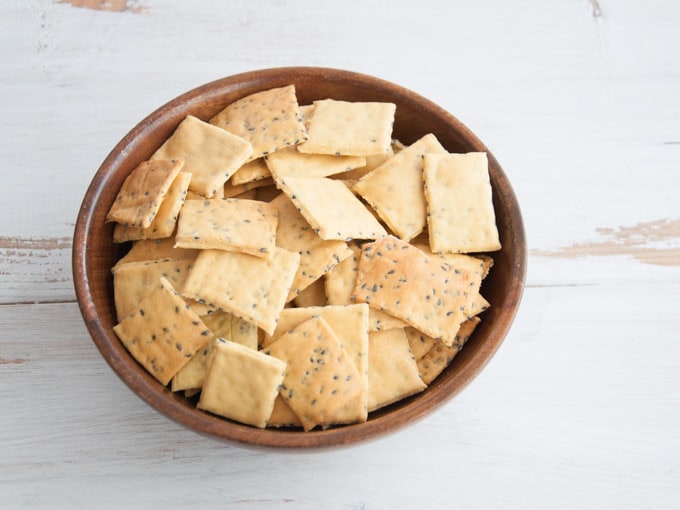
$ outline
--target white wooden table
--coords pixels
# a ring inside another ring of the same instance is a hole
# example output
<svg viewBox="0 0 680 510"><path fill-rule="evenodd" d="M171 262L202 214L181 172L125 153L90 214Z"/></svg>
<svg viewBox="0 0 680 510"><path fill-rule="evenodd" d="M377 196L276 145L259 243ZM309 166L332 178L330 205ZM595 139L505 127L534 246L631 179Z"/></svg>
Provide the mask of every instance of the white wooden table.
<svg viewBox="0 0 680 510"><path fill-rule="evenodd" d="M680 93L680 3L673 0L380 1L376 2L219 0L190 2L177 0L99 1L6 0L0 3L0 94L5 121L0 129L1 194L0 241L0 507L5 508L436 508L680 508ZM250 449L201 437L175 424L148 407L117 378L90 341L75 302L70 265L71 236L80 201L97 167L118 140L149 112L180 93L217 78L244 71L286 65L315 65L350 69L393 81L440 103L476 132L500 160L522 204L531 256L523 304L508 338L484 372L461 394L436 413L393 435L350 448L302 453Z"/></svg>

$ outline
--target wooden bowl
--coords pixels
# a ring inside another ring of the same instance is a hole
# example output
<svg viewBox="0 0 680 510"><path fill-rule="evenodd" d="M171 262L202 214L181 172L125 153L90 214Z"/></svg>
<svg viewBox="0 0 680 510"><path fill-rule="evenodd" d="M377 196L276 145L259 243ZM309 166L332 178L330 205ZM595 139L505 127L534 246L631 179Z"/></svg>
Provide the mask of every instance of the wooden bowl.
<svg viewBox="0 0 680 510"><path fill-rule="evenodd" d="M525 278L526 250L523 225L519 207L509 181L498 162L479 139L456 118L428 100L399 86L370 76L334 69L307 67L291 67L254 71L218 80L195 89L167 103L140 122L113 149L94 176L85 196L76 223L73 246L73 271L77 299L88 330L102 355L122 380L141 398L160 412L193 430L213 437L246 444L279 447L317 447L349 444L394 431L435 410L459 392L479 373L499 347L510 327L520 302ZM448 368L422 393L371 414L366 423L308 432L297 430L263 430L240 424L198 410L180 394L175 394L155 380L131 357L112 330L116 320L113 293L111 268L122 255L122 247L112 242L112 225L104 222L105 216L125 178L137 164L149 158L188 114L207 120L229 103L251 93L288 84L295 84L300 104L307 104L317 99L330 98L352 101L387 101L397 104L393 135L408 145L431 131L450 152L484 151L488 153L493 196L502 250L494 254L495 264L481 291L491 305L470 340Z"/></svg>

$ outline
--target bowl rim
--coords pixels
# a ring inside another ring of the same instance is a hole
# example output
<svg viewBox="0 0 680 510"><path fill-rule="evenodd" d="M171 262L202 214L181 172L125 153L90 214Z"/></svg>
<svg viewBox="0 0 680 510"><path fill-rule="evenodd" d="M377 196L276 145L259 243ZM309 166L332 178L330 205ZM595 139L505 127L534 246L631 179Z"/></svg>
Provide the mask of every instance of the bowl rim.
<svg viewBox="0 0 680 510"><path fill-rule="evenodd" d="M103 357L118 376L137 395L162 414L198 433L243 445L285 448L344 446L390 434L433 412L465 388L485 367L503 342L515 318L524 289L527 259L524 226L518 202L511 185L497 160L479 138L454 116L428 99L408 89L380 78L356 72L326 67L290 66L247 71L208 82L171 99L138 122L112 149L93 176L79 209L73 234L72 267L76 298L88 332ZM225 95L226 90L247 90L250 84L269 81L290 73L310 79L318 78L385 90L400 100L407 100L455 127L462 138L477 150L487 153L490 166L494 165L496 185L501 181L505 202L511 205L513 231L511 235L513 259L511 294L507 295L508 310L494 326L493 330L477 356L477 363L467 363L442 385L435 380L429 387L437 390L419 393L416 405L401 405L398 412L376 413L366 423L305 432L276 429L258 429L190 408L166 387L159 391L160 384L132 364L113 347L112 342L120 342L99 320L88 275L90 268L87 255L90 248L88 241L94 225L95 208L113 171L123 163L128 155L143 139L145 134L157 129L167 116Z"/></svg>

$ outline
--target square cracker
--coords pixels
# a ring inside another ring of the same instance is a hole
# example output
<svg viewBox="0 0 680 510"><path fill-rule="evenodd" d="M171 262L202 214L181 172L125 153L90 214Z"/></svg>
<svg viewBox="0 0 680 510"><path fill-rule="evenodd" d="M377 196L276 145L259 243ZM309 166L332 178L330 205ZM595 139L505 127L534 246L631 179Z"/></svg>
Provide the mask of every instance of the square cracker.
<svg viewBox="0 0 680 510"><path fill-rule="evenodd" d="M416 362L403 329L393 329L388 331L374 332L369 335L369 378L368 407L369 411L373 411L424 390L427 386L421 379Z"/></svg>
<svg viewBox="0 0 680 510"><path fill-rule="evenodd" d="M252 159L268 155L289 146L295 145L307 139L307 133L299 109L294 84L282 87L270 89L252 94L230 104L210 120L211 123L248 141L253 147Z"/></svg>
<svg viewBox="0 0 680 510"><path fill-rule="evenodd" d="M274 177L279 178L287 176L300 177L324 177L343 173L366 165L366 158L361 156L339 156L323 154L308 154L299 152L294 146L269 155L266 159L267 166Z"/></svg>
<svg viewBox="0 0 680 510"><path fill-rule="evenodd" d="M351 102L329 99L314 101L314 108L309 121L308 140L297 147L300 152L316 154L347 155L363 156L389 152L396 107L393 103L381 102Z"/></svg>
<svg viewBox="0 0 680 510"><path fill-rule="evenodd" d="M479 317L474 317L463 322L452 345L448 346L441 342L434 340L431 349L419 359L417 361L418 370L424 382L429 385L450 364L453 359L463 347L480 321Z"/></svg>
<svg viewBox="0 0 680 510"><path fill-rule="evenodd" d="M185 203L179 218L176 236L176 246L181 248L216 249L241 252L260 257L268 257L273 250L278 222L278 210L270 204L253 200L235 199L217 199L190 200Z"/></svg>
<svg viewBox="0 0 680 510"><path fill-rule="evenodd" d="M163 259L174 259L195 258L198 253L197 250L182 249L174 247L174 237L168 237L166 238L147 240L138 240L133 242L130 249L116 264L114 268L129 262L149 261Z"/></svg>
<svg viewBox="0 0 680 510"><path fill-rule="evenodd" d="M340 411L360 394L364 386L356 367L340 344L334 332L321 317L315 317L305 321L289 331L267 347L263 352L286 363L285 375L281 387L280 394L300 420L305 430L309 431L318 425L327 426L337 423L341 418Z"/></svg>
<svg viewBox="0 0 680 510"><path fill-rule="evenodd" d="M106 217L106 222L114 222L131 227L148 228L153 221L171 185L184 165L184 159L174 159L151 161L146 161L137 166L126 178L117 195Z"/></svg>
<svg viewBox="0 0 680 510"><path fill-rule="evenodd" d="M292 201L306 220L315 230L322 239L330 240L375 239L382 237L387 234L383 227L368 210L341 181L324 178L285 177L277 181L277 185Z"/></svg>
<svg viewBox="0 0 680 510"><path fill-rule="evenodd" d="M253 257L247 254L217 250L202 250L199 254L184 287L183 296L233 314L260 327L270 334L274 331L280 313L283 308L299 263L300 255L275 246L270 258Z"/></svg>
<svg viewBox="0 0 680 510"><path fill-rule="evenodd" d="M445 153L445 150L433 134L428 134L398 153L370 173L363 177L354 185L353 190L363 197L395 234L402 239L408 241L422 232L426 224L426 206L423 183L423 155L429 153Z"/></svg>
<svg viewBox="0 0 680 510"><path fill-rule="evenodd" d="M300 254L300 262L288 296L287 301L294 299L301 292L346 258L351 256L352 252L344 241L322 239L309 224L286 195L281 194L269 203L277 211L279 220L276 232L276 245L280 247Z"/></svg>
<svg viewBox="0 0 680 510"><path fill-rule="evenodd" d="M467 318L466 311L476 291L470 272L453 267L440 257L430 256L404 241L391 236L363 245L358 274L353 293L354 299L359 302L366 302L372 307L389 313L432 337L440 339L449 345L453 342L460 325Z"/></svg>
<svg viewBox="0 0 680 510"><path fill-rule="evenodd" d="M210 331L178 294L167 279L160 278L159 283L146 298L142 300L137 309L114 327L114 331L131 355L152 375L165 386L173 377L211 337Z"/></svg>
<svg viewBox="0 0 680 510"><path fill-rule="evenodd" d="M283 379L286 366L284 362L233 342L217 338L211 361L207 371L200 399L196 407L221 416L264 429L270 416Z"/></svg>
<svg viewBox="0 0 680 510"><path fill-rule="evenodd" d="M271 173L264 159L265 158L258 158L245 164L240 168L236 172L230 179L231 184L236 186L239 185L253 182L272 177Z"/></svg>
<svg viewBox="0 0 680 510"><path fill-rule="evenodd" d="M462 253L493 251L501 249L492 199L492 190L488 170L488 162L486 153L475 152L465 154L425 155L423 171L428 213L427 218L431 250L437 253L447 252Z"/></svg>
<svg viewBox="0 0 680 510"><path fill-rule="evenodd" d="M252 153L252 147L247 141L224 130L205 122L193 116L187 116L179 125L174 132L154 154L151 160L178 158L185 158L185 164L183 170L191 173L190 190L209 198L216 195L221 197L223 184L244 164Z"/></svg>
<svg viewBox="0 0 680 510"><path fill-rule="evenodd" d="M225 184L223 188L223 198L232 198L240 196L247 192L259 189L265 187L271 186L275 183L271 177L245 183L236 185L230 181Z"/></svg>
<svg viewBox="0 0 680 510"><path fill-rule="evenodd" d="M184 259L167 259L133 262L117 265L112 269L113 277L114 299L118 320L121 320L139 308L139 303L151 293L156 288L161 277L165 278L177 289L182 289L196 258L192 257Z"/></svg>
<svg viewBox="0 0 680 510"><path fill-rule="evenodd" d="M324 278L326 299L329 305L347 305L352 304L351 296L356 280L361 249L353 241L349 246L353 254L329 271ZM369 313L368 330L373 331L386 330L394 328L405 327L406 323L382 311L370 308Z"/></svg>
<svg viewBox="0 0 680 510"><path fill-rule="evenodd" d="M406 334L412 353L416 360L418 360L424 356L431 349L435 343L439 342L439 340L433 338L421 332L411 326L404 328L404 333Z"/></svg>
<svg viewBox="0 0 680 510"><path fill-rule="evenodd" d="M172 235L175 229L179 212L186 198L188 187L192 175L187 172L179 172L179 173L168 190L166 195L161 204L154 219L147 228L125 226L121 224L116 224L113 236L114 242L119 243L135 240L154 239L159 239L166 238Z"/></svg>

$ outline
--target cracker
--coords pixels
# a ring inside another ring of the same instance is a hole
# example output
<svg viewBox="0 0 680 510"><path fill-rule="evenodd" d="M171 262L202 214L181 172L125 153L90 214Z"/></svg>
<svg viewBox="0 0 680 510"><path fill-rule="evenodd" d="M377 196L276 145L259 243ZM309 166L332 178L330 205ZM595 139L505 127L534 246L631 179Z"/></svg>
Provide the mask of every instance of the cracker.
<svg viewBox="0 0 680 510"><path fill-rule="evenodd" d="M181 211L176 234L176 246L181 248L214 249L243 252L260 257L268 257L274 248L278 217L277 209L269 204L253 200L231 199L188 200Z"/></svg>
<svg viewBox="0 0 680 510"><path fill-rule="evenodd" d="M266 163L272 175L277 179L288 176L297 177L324 177L343 173L366 165L366 158L362 156L339 156L323 154L308 154L300 152L293 146L270 155L266 159Z"/></svg>
<svg viewBox="0 0 680 510"><path fill-rule="evenodd" d="M364 304L354 304L346 306L318 306L314 307L285 309L281 314L277 328L272 335L265 335L262 344L264 348L275 342L279 337L308 319L315 317L323 318L336 335L339 342L350 357L362 379L363 389L357 398L346 404L343 409L339 409L336 418L338 423L353 423L365 421L367 417L368 379L368 307Z"/></svg>
<svg viewBox="0 0 680 510"><path fill-rule="evenodd" d="M374 332L369 335L369 378L368 407L369 411L374 411L407 397L423 391L427 386L421 379L416 362L403 329L393 329L389 331Z"/></svg>
<svg viewBox="0 0 680 510"><path fill-rule="evenodd" d="M329 305L345 305L353 303L351 298L357 275L359 258L361 250L355 243L350 243L349 246L353 253L353 255L344 260L334 268L326 274L324 279L325 283L325 290L327 301ZM406 323L384 312L371 308L369 311L369 318L368 331L374 331L387 330L406 326Z"/></svg>
<svg viewBox="0 0 680 510"><path fill-rule="evenodd" d="M247 254L217 250L202 250L198 256L184 287L183 296L229 312L260 327L270 333L274 331L279 314L283 308L300 259L300 255L275 246L270 258L253 257Z"/></svg>
<svg viewBox="0 0 680 510"><path fill-rule="evenodd" d="M294 304L299 307L325 306L327 302L325 291L324 277L321 277L301 291L294 299Z"/></svg>
<svg viewBox="0 0 680 510"><path fill-rule="evenodd" d="M352 180L358 180L374 170L379 166L384 163L394 155L394 152L391 149L389 152L365 156L366 161L366 165L345 172L333 175L332 178L340 179L345 181Z"/></svg>
<svg viewBox="0 0 680 510"><path fill-rule="evenodd" d="M210 338L210 330L203 324L198 315L189 308L167 279L161 277L159 282L149 295L139 303L139 307L113 328L116 334L129 352L148 372L164 385L168 384L171 379Z"/></svg>
<svg viewBox="0 0 680 510"><path fill-rule="evenodd" d="M404 328L404 332L406 335L412 352L416 360L422 358L433 346L433 345L439 341L421 332L411 326Z"/></svg>
<svg viewBox="0 0 680 510"><path fill-rule="evenodd" d="M267 424L268 427L302 427L302 424L297 416L279 393L275 400L273 409Z"/></svg>
<svg viewBox="0 0 680 510"><path fill-rule="evenodd" d="M198 253L197 250L193 250L178 248L174 247L175 242L173 237L150 240L142 240L134 241L130 249L116 264L114 268L129 262L148 261L162 259L172 259L195 258Z"/></svg>
<svg viewBox="0 0 680 510"><path fill-rule="evenodd" d="M396 107L393 103L379 102L351 102L328 99L314 101L314 108L309 123L308 140L297 147L300 152L316 154L347 155L364 156L388 152L390 148L391 136Z"/></svg>
<svg viewBox="0 0 680 510"><path fill-rule="evenodd" d="M253 147L252 159L268 155L289 146L295 145L307 139L307 133L299 109L294 86L290 85L283 87L270 89L252 94L230 104L210 120L211 123L248 141Z"/></svg>
<svg viewBox="0 0 680 510"><path fill-rule="evenodd" d="M472 280L470 272L453 267L440 257L430 256L402 240L390 236L363 246L353 296L356 301L367 303L373 308L385 311L434 338L438 338L450 345L453 341L461 323L466 317L466 308L477 289L470 291Z"/></svg>
<svg viewBox="0 0 680 510"><path fill-rule="evenodd" d="M113 238L116 243L126 242L132 240L157 239L167 238L172 235L175 229L179 212L185 200L191 176L188 172L179 172L167 192L160 206L154 219L147 228L125 226L121 224L115 224Z"/></svg>
<svg viewBox="0 0 680 510"><path fill-rule="evenodd" d="M302 291L321 277L341 261L353 254L344 241L321 239L297 209L288 196L281 194L269 204L277 211L279 220L276 232L276 245L280 247L300 254L300 262L288 296L287 301L294 299Z"/></svg>
<svg viewBox="0 0 680 510"><path fill-rule="evenodd" d="M286 368L280 394L300 420L306 432L319 425L328 426L336 423L342 418L338 413L361 393L364 386L355 365L340 344L334 332L321 317L314 317L302 323L268 346L264 352L285 362Z"/></svg>
<svg viewBox="0 0 680 510"><path fill-rule="evenodd" d="M253 150L250 144L245 140L197 118L189 114L179 125L174 132L154 154L152 160L162 159L185 158L185 164L183 170L191 173L190 189L208 198L222 195L222 188L224 184L249 158Z"/></svg>
<svg viewBox="0 0 680 510"><path fill-rule="evenodd" d="M495 218L486 152L474 152L465 154L425 155L423 162L423 173L428 216L427 217L432 252L440 253L444 252L465 253L495 251L501 249Z"/></svg>
<svg viewBox="0 0 680 510"><path fill-rule="evenodd" d="M243 423L262 428L266 427L267 421L271 414L286 368L285 363L275 358L233 342L217 338L211 361L207 371L200 399L197 408Z"/></svg>
<svg viewBox="0 0 680 510"><path fill-rule="evenodd" d="M426 206L423 183L423 155L429 153L445 153L445 150L433 134L427 134L359 180L353 189L377 212L379 216L398 237L408 241L421 233L426 225Z"/></svg>
<svg viewBox="0 0 680 510"><path fill-rule="evenodd" d="M126 178L117 195L106 217L106 222L114 222L131 227L148 228L153 221L172 183L184 165L184 159L178 158L174 159L155 161L146 161L137 166Z"/></svg>
<svg viewBox="0 0 680 510"><path fill-rule="evenodd" d="M171 390L175 392L195 389L200 390L204 384L205 376L210 359L214 350L214 340L215 336L213 332L210 340L205 343L192 357L187 364L182 367L173 377L171 381ZM204 323L206 317L201 317Z"/></svg>
<svg viewBox="0 0 680 510"><path fill-rule="evenodd" d="M376 219L342 182L325 178L286 177L276 182L280 189L289 197L322 239L331 240L376 239L388 234Z"/></svg>
<svg viewBox="0 0 680 510"><path fill-rule="evenodd" d="M239 169L236 172L230 179L231 184L236 185L234 186L257 181L262 180L267 178L271 178L271 173L264 159L263 158L259 158L245 164Z"/></svg>
<svg viewBox="0 0 680 510"><path fill-rule="evenodd" d="M112 270L113 276L114 299L118 320L121 320L139 308L139 303L151 293L156 288L160 278L164 277L177 289L182 289L196 258L182 259L164 259L148 261L131 262L115 266Z"/></svg>
<svg viewBox="0 0 680 510"><path fill-rule="evenodd" d="M228 181L224 186L223 191L223 198L233 198L241 195L244 193L264 187L272 186L274 182L272 178L267 178L236 185Z"/></svg>
<svg viewBox="0 0 680 510"><path fill-rule="evenodd" d="M417 361L418 370L424 382L429 385L450 364L453 359L463 347L480 321L479 317L474 317L462 323L454 341L450 347L438 341L434 341L432 348Z"/></svg>

